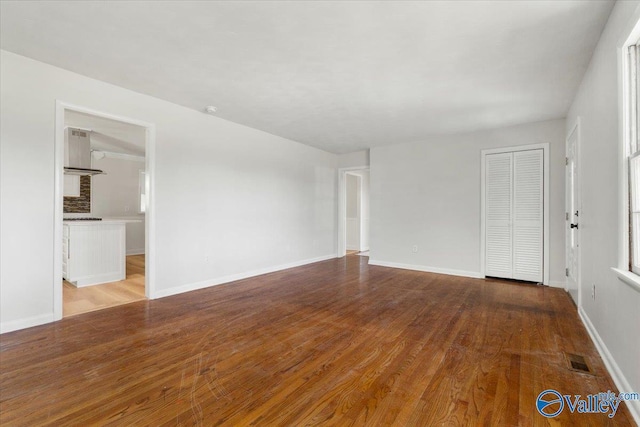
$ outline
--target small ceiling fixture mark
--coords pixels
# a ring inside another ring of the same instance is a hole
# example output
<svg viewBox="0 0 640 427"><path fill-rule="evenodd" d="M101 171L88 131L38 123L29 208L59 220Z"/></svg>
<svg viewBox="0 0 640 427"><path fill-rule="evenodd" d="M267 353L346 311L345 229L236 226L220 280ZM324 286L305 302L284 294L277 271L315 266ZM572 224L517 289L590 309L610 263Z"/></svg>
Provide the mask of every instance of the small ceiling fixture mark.
<svg viewBox="0 0 640 427"><path fill-rule="evenodd" d="M215 114L217 112L217 108L214 106L208 106L205 108L205 112L209 114Z"/></svg>

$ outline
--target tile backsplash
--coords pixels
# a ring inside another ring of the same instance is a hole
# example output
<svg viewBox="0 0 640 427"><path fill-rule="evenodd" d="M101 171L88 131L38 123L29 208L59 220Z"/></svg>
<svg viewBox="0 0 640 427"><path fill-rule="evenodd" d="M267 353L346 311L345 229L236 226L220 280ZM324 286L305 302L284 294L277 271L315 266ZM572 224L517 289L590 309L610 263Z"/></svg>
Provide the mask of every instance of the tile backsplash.
<svg viewBox="0 0 640 427"><path fill-rule="evenodd" d="M63 199L63 213L91 213L91 176L80 176L80 197L69 197L65 196Z"/></svg>

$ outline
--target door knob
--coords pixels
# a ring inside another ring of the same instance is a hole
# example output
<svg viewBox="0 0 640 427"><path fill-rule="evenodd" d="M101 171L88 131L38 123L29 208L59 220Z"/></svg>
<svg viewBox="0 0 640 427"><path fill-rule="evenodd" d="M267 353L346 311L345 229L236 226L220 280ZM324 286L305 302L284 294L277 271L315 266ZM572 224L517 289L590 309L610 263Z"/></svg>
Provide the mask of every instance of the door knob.
<svg viewBox="0 0 640 427"><path fill-rule="evenodd" d="M578 228L578 224L570 224L570 228L574 229L573 228L579 229Z"/></svg>

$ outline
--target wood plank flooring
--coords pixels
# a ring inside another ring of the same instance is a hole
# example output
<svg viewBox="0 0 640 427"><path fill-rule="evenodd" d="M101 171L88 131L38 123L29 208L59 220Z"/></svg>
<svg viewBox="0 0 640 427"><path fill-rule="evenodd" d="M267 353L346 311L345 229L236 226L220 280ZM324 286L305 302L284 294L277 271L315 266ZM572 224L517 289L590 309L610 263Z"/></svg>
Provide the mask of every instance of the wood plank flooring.
<svg viewBox="0 0 640 427"><path fill-rule="evenodd" d="M535 409L536 396L545 389L584 395L615 389L568 296L563 290L491 280L481 280L370 266L366 257L352 255L158 300L143 301L71 317L55 323L0 336L0 424L13 426L166 425L220 425L299 426L303 425L406 426L460 425L465 426L553 426L633 426L628 409L622 404L613 420L602 414L572 414L566 409L557 418L545 419ZM585 355L595 375L582 374L567 368L564 351Z"/></svg>
<svg viewBox="0 0 640 427"><path fill-rule="evenodd" d="M70 316L116 306L145 299L145 255L132 255L126 257L126 280L79 288L66 281L63 282L63 313L64 317Z"/></svg>

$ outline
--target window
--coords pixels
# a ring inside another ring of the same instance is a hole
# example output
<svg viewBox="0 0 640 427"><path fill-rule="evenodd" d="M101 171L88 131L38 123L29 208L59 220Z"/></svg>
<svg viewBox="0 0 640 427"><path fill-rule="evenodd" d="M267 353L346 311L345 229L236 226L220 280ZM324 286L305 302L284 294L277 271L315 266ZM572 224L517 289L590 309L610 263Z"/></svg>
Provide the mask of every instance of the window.
<svg viewBox="0 0 640 427"><path fill-rule="evenodd" d="M612 269L621 281L635 290L640 292L640 134L640 8L634 14L634 19L630 19L629 24L635 22L626 40L620 47L620 73L622 77L619 92L620 105L622 113L620 123L620 150L619 161L620 179L619 184L620 192L619 217L620 224L618 265Z"/></svg>
<svg viewBox="0 0 640 427"><path fill-rule="evenodd" d="M638 105L638 91L640 87L639 80L640 73L638 72L640 64L639 59L639 49L638 44L629 46L629 71L628 69L629 81L628 132L628 143L626 148L626 152L628 157L629 201L629 269L635 273L640 274L640 151L639 134L638 130L640 121L639 116L640 109Z"/></svg>
<svg viewBox="0 0 640 427"><path fill-rule="evenodd" d="M640 152L636 151L629 158L629 175L630 201L629 205L630 209L630 270L636 273L640 274L640 190Z"/></svg>
<svg viewBox="0 0 640 427"><path fill-rule="evenodd" d="M139 191L139 202L138 213L146 213L146 175L145 171L141 170L139 172L139 183L138 187Z"/></svg>

